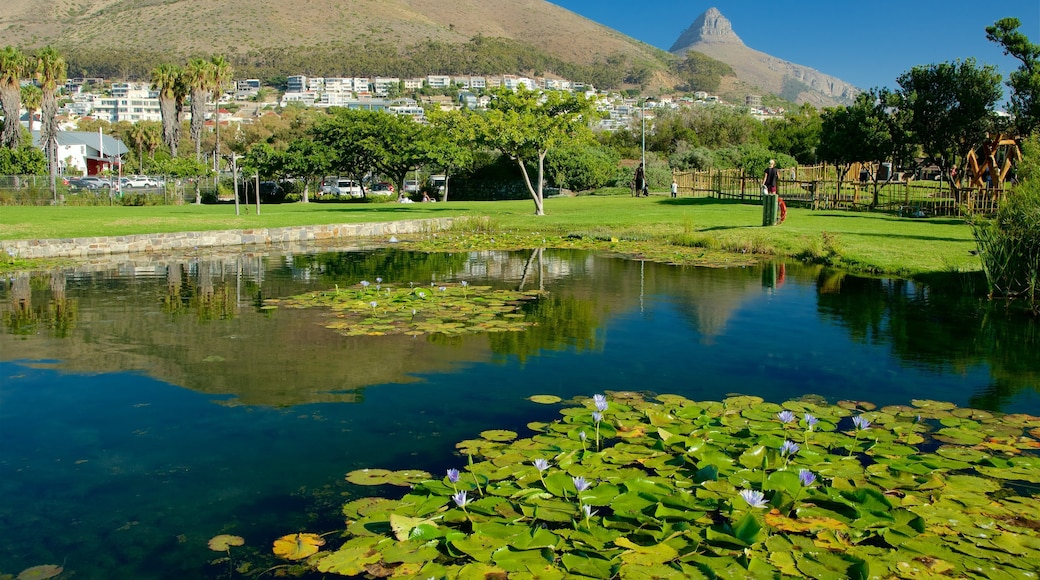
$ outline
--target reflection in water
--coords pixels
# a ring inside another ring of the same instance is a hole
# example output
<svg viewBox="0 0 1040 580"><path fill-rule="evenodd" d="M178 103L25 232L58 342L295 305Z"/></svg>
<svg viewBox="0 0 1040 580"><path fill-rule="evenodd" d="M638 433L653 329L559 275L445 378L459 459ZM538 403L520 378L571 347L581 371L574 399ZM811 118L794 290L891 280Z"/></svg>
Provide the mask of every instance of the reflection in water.
<svg viewBox="0 0 1040 580"><path fill-rule="evenodd" d="M0 575L41 563L67 561L77 578L182 578L211 576L206 540L219 532L243 535L259 551L287 529L334 529L342 494L352 493L342 474L360 467L421 468L436 472L459 463L453 444L491 427L522 431L528 422L555 419L555 409L525 402L533 394L554 394L567 398L610 390L673 392L704 401L739 391L777 401L812 393L831 400L854 397L888 405L928 397L995 410L1040 413L1037 321L1011 316L972 297L950 297L913 282L861 278L817 267L778 264L732 269L685 268L557 250L423 254L376 248L368 251L266 251L227 257L150 258L0 279L0 515ZM536 325L525 332L486 335L346 337L324 327L329 312L264 308L264 299L352 285L379 277L393 285L425 285L461 281L500 288L544 288L546 295L521 310ZM307 522L306 513L326 514L331 520Z"/></svg>

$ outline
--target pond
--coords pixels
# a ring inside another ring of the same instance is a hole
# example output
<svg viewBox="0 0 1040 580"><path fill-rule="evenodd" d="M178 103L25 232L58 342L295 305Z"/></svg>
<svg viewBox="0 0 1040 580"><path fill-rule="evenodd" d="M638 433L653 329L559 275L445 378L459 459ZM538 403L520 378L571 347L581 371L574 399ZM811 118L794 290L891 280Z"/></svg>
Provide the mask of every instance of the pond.
<svg viewBox="0 0 1040 580"><path fill-rule="evenodd" d="M226 532L246 538L242 554L270 554L271 541L286 532L341 529L340 505L351 496L372 494L345 481L345 473L362 467L417 468L439 473L466 460L455 453L454 444L492 427L525 432L527 422L554 420L559 409L526 400L537 393L570 398L608 391L674 392L695 400L718 400L736 392L776 402L804 396L901 405L915 399L938 399L994 411L1040 414L1040 336L1037 323L988 306L977 299L901 280L862 278L817 267L777 264L728 269L686 268L573 251L486 252L428 255L378 247L263 251L230 255L130 259L0 280L0 553L0 576L43 564L61 565L77 578L226 578L227 567L209 564L221 555L206 549L209 538ZM518 333L347 336L325 327L331 316L326 309L269 308L267 300L318 290L348 289L379 277L386 286L458 284L545 291L521 307L525 320L536 324Z"/></svg>

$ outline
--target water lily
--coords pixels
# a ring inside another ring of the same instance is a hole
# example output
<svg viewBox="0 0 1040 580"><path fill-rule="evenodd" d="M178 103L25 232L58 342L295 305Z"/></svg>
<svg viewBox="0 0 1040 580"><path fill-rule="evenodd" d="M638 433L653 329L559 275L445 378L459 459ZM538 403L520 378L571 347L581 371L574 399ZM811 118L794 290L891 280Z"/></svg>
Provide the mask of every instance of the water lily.
<svg viewBox="0 0 1040 580"><path fill-rule="evenodd" d="M799 445L789 440L785 440L783 444L780 449L781 456L788 457L795 455L800 449Z"/></svg>
<svg viewBox="0 0 1040 580"><path fill-rule="evenodd" d="M594 405L599 412L605 412L608 408L608 403L605 395L598 394L593 396Z"/></svg>
<svg viewBox="0 0 1040 580"><path fill-rule="evenodd" d="M468 286L468 282L464 280L463 280L459 282L462 287L466 287Z"/></svg>
<svg viewBox="0 0 1040 580"><path fill-rule="evenodd" d="M777 413L778 419L785 425L795 420L795 416L793 412L789 410L784 410Z"/></svg>
<svg viewBox="0 0 1040 580"><path fill-rule="evenodd" d="M870 421L861 415L853 417L852 421L857 431L862 430L868 429L872 423Z"/></svg>
<svg viewBox="0 0 1040 580"><path fill-rule="evenodd" d="M467 491L463 490L459 491L451 496L452 499L458 507L463 508L471 501L467 497Z"/></svg>
<svg viewBox="0 0 1040 580"><path fill-rule="evenodd" d="M808 487L812 485L816 480L816 475L811 471L807 469L801 469L799 472L799 481L803 487Z"/></svg>
<svg viewBox="0 0 1040 580"><path fill-rule="evenodd" d="M360 282L360 283L362 287L367 288L370 284L370 282L364 280Z"/></svg>
<svg viewBox="0 0 1040 580"><path fill-rule="evenodd" d="M545 471L549 466L548 461L543 458L538 458L533 461L533 465L537 468L539 472Z"/></svg>
<svg viewBox="0 0 1040 580"><path fill-rule="evenodd" d="M741 490L739 493L751 509L752 508L763 508L768 506L768 501L765 500L765 496L761 491L753 490Z"/></svg>
<svg viewBox="0 0 1040 580"><path fill-rule="evenodd" d="M444 286L442 286L438 289L442 292L444 292L448 289Z"/></svg>
<svg viewBox="0 0 1040 580"><path fill-rule="evenodd" d="M373 309L377 307L378 306L378 302L374 301L371 301L369 304Z"/></svg>
<svg viewBox="0 0 1040 580"><path fill-rule="evenodd" d="M804 420L807 426L807 430L812 431L817 424L819 420L811 414L807 413L804 416Z"/></svg>
<svg viewBox="0 0 1040 580"><path fill-rule="evenodd" d="M572 478L574 485L578 492L582 492L590 488L591 484L584 477L578 476Z"/></svg>
<svg viewBox="0 0 1040 580"><path fill-rule="evenodd" d="M603 417L601 412L593 412L592 415L593 420L597 423L597 424L601 422Z"/></svg>
<svg viewBox="0 0 1040 580"><path fill-rule="evenodd" d="M376 279L376 283L380 285L383 279L381 277L377 277Z"/></svg>
<svg viewBox="0 0 1040 580"><path fill-rule="evenodd" d="M426 293L421 291L417 293L418 297L422 299L426 297Z"/></svg>
<svg viewBox="0 0 1040 580"><path fill-rule="evenodd" d="M459 480L460 474L459 470L453 468L447 470L447 478L452 484L456 484Z"/></svg>
<svg viewBox="0 0 1040 580"><path fill-rule="evenodd" d="M586 431L580 431L578 435L582 445L583 452L586 451L586 444L587 436L585 432Z"/></svg>

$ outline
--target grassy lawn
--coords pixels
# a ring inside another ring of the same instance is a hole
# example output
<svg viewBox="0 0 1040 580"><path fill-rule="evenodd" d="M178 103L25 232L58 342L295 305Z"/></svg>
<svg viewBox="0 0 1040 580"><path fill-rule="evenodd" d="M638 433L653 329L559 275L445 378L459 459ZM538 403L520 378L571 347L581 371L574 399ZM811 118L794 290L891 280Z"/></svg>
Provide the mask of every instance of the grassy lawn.
<svg viewBox="0 0 1040 580"><path fill-rule="evenodd" d="M632 198L626 195L547 199L545 216L534 216L532 201L458 202L435 204L357 203L326 203L265 205L258 217L253 206L244 207L237 217L232 205L116 207L32 207L12 206L0 208L0 240L84 237L184 231L263 228L316 224L374 222L436 217L474 217L459 231L511 234L512 244L551 245L562 236L607 244L654 245L674 249L792 257L837 265L854 270L912 276L925 273L981 270L979 258L970 254L976 248L970 228L958 218L913 219L869 212L819 211L791 208L786 222L778 227L761 228L761 207L704 198ZM490 241L484 242L489 248L503 243ZM451 249L451 241L444 241L442 249Z"/></svg>

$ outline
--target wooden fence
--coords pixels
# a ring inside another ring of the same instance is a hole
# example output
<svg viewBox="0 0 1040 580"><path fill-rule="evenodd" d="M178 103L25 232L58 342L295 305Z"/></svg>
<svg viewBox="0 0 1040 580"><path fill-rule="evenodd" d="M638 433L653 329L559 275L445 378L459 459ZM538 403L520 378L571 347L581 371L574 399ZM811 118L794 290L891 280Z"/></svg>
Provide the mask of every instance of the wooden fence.
<svg viewBox="0 0 1040 580"><path fill-rule="evenodd" d="M803 166L782 170L777 192L788 206L806 207L815 210L864 210L870 208L916 217L958 215L969 213L993 214L1005 193L1005 189L971 187L953 187L946 181L898 179L881 182L841 179L834 166ZM738 200L744 203L761 203L761 176L746 176L740 169L674 172L680 195L685 196ZM847 174L859 176L859 167Z"/></svg>

